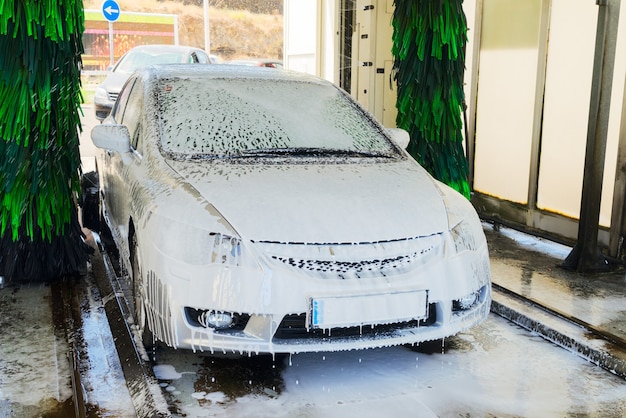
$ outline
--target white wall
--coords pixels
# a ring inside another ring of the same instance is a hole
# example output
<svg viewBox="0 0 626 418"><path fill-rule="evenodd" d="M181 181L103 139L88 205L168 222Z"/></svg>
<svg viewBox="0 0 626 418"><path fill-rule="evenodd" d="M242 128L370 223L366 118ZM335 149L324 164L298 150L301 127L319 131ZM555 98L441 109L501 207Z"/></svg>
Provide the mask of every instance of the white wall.
<svg viewBox="0 0 626 418"><path fill-rule="evenodd" d="M595 34L597 18L597 6L592 2L584 0L552 0L545 93L538 195L537 206L542 209L560 213L576 218L580 215L581 195L589 114L595 43Z"/></svg>
<svg viewBox="0 0 626 418"><path fill-rule="evenodd" d="M289 69L313 74L317 74L318 33L319 22L318 15L318 0L284 0L284 66Z"/></svg>
<svg viewBox="0 0 626 418"><path fill-rule="evenodd" d="M480 61L476 115L476 136L474 189L483 193L519 203L526 203L528 199L528 182L531 157L535 95L536 91L541 13L541 0L484 0L479 57Z"/></svg>

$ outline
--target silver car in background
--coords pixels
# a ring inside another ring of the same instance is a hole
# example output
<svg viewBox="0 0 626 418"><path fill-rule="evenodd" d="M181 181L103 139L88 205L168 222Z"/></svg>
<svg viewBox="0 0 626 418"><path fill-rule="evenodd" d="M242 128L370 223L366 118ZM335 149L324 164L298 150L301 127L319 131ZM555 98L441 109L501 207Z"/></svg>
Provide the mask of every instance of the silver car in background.
<svg viewBox="0 0 626 418"><path fill-rule="evenodd" d="M95 89L94 104L96 118L100 121L107 117L116 100L123 85L133 72L142 67L147 65L160 64L174 64L189 63L208 64L213 62L207 53L201 49L193 47L176 45L141 45L133 48L124 54L118 61L101 84Z"/></svg>

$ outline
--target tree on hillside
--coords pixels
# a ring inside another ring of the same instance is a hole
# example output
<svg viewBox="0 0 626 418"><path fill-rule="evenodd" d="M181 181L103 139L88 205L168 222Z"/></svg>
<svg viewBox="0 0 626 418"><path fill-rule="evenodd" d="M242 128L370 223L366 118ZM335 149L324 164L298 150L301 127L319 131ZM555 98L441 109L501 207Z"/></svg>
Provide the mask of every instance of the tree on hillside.
<svg viewBox="0 0 626 418"><path fill-rule="evenodd" d="M220 8L238 10L247 10L253 13L266 14L272 14L276 12L283 14L283 4L284 0L265 0L261 1L255 0L209 0L208 4L213 7ZM191 4L199 6L203 6L204 0L182 0L182 4Z"/></svg>
<svg viewBox="0 0 626 418"><path fill-rule="evenodd" d="M395 9L393 17L393 51L398 91L397 107L398 111L397 126L410 132L411 140L407 151L437 179L449 185L470 199L470 189L468 180L469 166L463 150L462 121L461 117L464 105L463 79L464 75L465 47L467 36L466 18L462 8L462 0L395 0Z"/></svg>
<svg viewBox="0 0 626 418"><path fill-rule="evenodd" d="M0 275L8 281L50 280L63 275L76 273L88 260L88 249L78 222L76 203L80 193L80 159L78 130L80 126L80 70L84 21L82 0L9 0L0 3L0 72L0 220Z"/></svg>

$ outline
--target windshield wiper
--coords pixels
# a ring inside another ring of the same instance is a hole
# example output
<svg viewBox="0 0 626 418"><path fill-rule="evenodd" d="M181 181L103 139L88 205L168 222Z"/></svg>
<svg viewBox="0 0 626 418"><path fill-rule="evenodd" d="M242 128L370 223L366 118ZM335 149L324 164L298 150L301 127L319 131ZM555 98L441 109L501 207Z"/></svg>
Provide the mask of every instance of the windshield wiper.
<svg viewBox="0 0 626 418"><path fill-rule="evenodd" d="M306 157L321 157L334 156L349 157L372 158L389 158L392 156L381 152L371 151L348 150L342 149L337 149L317 148L312 147L308 148L269 148L242 150L239 155L233 157L279 157L283 156Z"/></svg>
<svg viewBox="0 0 626 418"><path fill-rule="evenodd" d="M216 160L228 158L228 156L224 156L211 154L207 154L197 153L199 154L194 154L188 155L183 159L194 160L202 160L207 159Z"/></svg>

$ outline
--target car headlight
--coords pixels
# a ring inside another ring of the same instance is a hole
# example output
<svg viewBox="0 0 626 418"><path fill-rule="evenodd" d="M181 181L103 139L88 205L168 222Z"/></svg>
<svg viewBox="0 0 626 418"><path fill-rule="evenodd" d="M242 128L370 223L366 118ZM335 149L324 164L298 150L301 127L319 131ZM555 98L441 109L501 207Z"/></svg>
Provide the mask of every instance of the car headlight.
<svg viewBox="0 0 626 418"><path fill-rule="evenodd" d="M458 253L469 250L470 251L475 251L477 248L475 236L475 231L467 220L463 220L455 226L450 230L455 246L456 252Z"/></svg>
<svg viewBox="0 0 626 418"><path fill-rule="evenodd" d="M96 101L100 103L104 102L108 102L110 101L106 89L105 89L101 87L97 87L94 94L94 101Z"/></svg>
<svg viewBox="0 0 626 418"><path fill-rule="evenodd" d="M234 266L242 266L245 255L242 244L241 239L233 234L226 234L219 232L210 231L202 227L172 220L171 218L153 214L155 223L150 229L155 232L153 239L154 246L165 256L193 265L199 265L220 264Z"/></svg>
<svg viewBox="0 0 626 418"><path fill-rule="evenodd" d="M484 239L484 234L480 220L474 208L466 198L446 185L438 183L439 188L441 191L447 213L449 230L453 240L456 253L467 251L475 251L479 246L482 239Z"/></svg>
<svg viewBox="0 0 626 418"><path fill-rule="evenodd" d="M241 258L241 241L239 238L217 233L209 233L214 238L212 247L211 248L211 263L217 263L233 265L239 265Z"/></svg>

